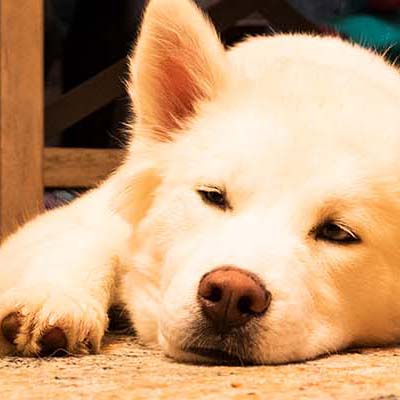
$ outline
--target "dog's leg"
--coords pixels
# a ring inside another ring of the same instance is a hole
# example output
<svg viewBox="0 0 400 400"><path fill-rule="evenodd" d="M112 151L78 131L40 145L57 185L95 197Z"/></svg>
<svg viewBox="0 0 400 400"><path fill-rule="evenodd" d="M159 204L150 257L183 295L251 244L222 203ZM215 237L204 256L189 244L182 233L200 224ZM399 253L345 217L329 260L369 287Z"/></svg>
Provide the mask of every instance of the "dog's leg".
<svg viewBox="0 0 400 400"><path fill-rule="evenodd" d="M118 255L117 244L126 228L109 210L104 193L107 189L100 188L69 206L44 215L31 222L7 241L0 250L0 354L16 353L26 355L53 354L58 348L73 353L97 352L107 326L107 310L110 305L120 269Z"/></svg>

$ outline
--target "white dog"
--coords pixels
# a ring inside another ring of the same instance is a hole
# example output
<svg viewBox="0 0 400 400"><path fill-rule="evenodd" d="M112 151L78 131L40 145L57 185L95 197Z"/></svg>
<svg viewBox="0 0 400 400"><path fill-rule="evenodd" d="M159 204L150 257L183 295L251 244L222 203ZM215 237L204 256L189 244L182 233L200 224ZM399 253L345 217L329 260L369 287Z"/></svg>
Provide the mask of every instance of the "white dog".
<svg viewBox="0 0 400 400"><path fill-rule="evenodd" d="M0 253L0 354L36 355L64 348L71 353L98 352L108 322L107 309L115 303L126 307L142 342L159 344L168 356L185 361L275 363L302 360L356 345L381 345L400 339L400 73L373 52L334 39L295 35L252 38L226 52L210 24L190 0L150 0L131 66L130 92L136 114L128 156L120 169L98 188L67 206L46 214L27 224L3 244Z"/></svg>

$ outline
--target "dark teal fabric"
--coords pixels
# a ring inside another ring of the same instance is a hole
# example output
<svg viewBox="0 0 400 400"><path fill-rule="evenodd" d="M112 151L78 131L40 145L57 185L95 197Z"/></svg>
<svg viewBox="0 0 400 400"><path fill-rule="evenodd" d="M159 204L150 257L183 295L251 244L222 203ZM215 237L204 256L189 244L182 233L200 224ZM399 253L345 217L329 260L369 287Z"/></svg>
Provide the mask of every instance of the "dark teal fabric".
<svg viewBox="0 0 400 400"><path fill-rule="evenodd" d="M400 56L400 0L292 0L288 0L291 5L299 12L319 26L324 26L328 25L328 27L357 43L375 49L380 52L386 52L389 48L388 55L393 58Z"/></svg>
<svg viewBox="0 0 400 400"><path fill-rule="evenodd" d="M356 14L343 17L330 21L330 25L334 27L339 32L356 42L364 46L376 49L381 52L388 50L388 54L395 57L400 55L400 13L396 12L391 14Z"/></svg>

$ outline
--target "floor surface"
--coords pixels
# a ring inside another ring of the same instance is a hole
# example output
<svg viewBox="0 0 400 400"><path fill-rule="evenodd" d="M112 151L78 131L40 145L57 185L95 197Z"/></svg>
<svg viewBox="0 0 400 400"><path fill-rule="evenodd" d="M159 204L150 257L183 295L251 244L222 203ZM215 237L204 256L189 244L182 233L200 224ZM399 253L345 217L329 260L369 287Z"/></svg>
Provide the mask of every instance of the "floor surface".
<svg viewBox="0 0 400 400"><path fill-rule="evenodd" d="M112 336L107 338L102 354L94 356L33 359L11 357L0 359L0 398L5 400L36 399L151 399L233 399L237 400L282 399L305 399L400 400L400 348L372 349L337 355L303 363L279 366L245 367L183 365L167 359L159 352L139 346L133 337L125 336Z"/></svg>

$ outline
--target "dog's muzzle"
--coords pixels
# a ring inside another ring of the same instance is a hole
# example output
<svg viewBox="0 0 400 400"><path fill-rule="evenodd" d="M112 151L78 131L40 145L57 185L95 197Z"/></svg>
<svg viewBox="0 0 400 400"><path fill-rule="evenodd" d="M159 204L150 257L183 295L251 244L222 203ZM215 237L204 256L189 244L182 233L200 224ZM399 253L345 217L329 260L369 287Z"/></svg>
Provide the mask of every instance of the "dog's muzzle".
<svg viewBox="0 0 400 400"><path fill-rule="evenodd" d="M271 294L259 278L251 272L233 266L226 266L217 268L203 276L199 284L197 298L203 320L197 321L193 337L199 337L198 341L192 341L189 346L185 346L185 350L216 361L230 361L249 359L252 345L254 341L255 327L258 321L267 311L271 302Z"/></svg>

